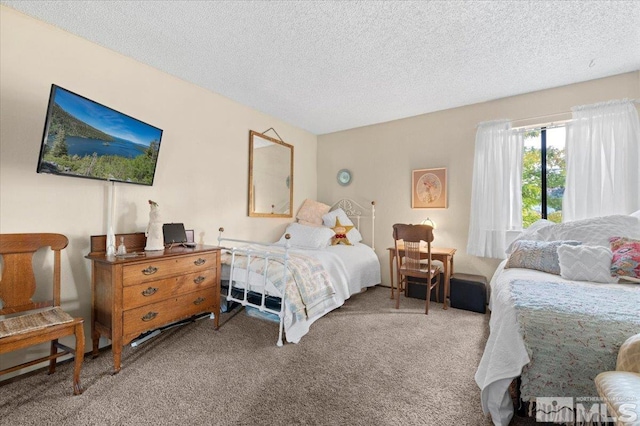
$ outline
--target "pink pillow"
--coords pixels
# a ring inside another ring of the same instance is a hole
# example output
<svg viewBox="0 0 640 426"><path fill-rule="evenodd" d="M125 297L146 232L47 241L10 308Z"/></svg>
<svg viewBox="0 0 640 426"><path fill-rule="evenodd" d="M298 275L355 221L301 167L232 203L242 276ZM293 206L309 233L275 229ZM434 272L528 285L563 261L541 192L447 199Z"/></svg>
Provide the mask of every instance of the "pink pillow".
<svg viewBox="0 0 640 426"><path fill-rule="evenodd" d="M297 222L298 223L302 225L316 227L323 226L316 223L308 222L307 221L298 219Z"/></svg>
<svg viewBox="0 0 640 426"><path fill-rule="evenodd" d="M640 240L623 237L613 237L609 239L613 256L611 267L611 273L625 279L632 281L640 281Z"/></svg>
<svg viewBox="0 0 640 426"><path fill-rule="evenodd" d="M298 212L296 217L299 223L303 223L306 225L317 226L321 226L323 222L322 216L329 212L331 206L310 199L306 199L303 203Z"/></svg>

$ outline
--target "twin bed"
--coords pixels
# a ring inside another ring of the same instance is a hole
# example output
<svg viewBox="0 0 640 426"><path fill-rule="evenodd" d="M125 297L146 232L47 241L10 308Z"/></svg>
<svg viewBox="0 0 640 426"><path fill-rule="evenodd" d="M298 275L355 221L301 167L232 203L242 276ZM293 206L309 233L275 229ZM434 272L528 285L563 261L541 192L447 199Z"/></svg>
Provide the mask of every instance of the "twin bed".
<svg viewBox="0 0 640 426"><path fill-rule="evenodd" d="M227 287L226 301L238 303L250 310L254 310L265 316L274 318L279 324L278 347L283 345L283 333L287 342L296 343L306 334L313 323L329 312L340 307L351 296L380 283L380 263L372 247L361 242L362 236L359 231L361 219L370 221L372 246L374 239L375 203L368 211L353 200L344 199L330 207L314 202L313 216L304 216L306 220L299 220L289 225L281 239L273 244L269 244L223 237L221 227L218 245L226 249L221 258L223 287Z"/></svg>
<svg viewBox="0 0 640 426"><path fill-rule="evenodd" d="M530 416L535 410L540 420L556 419L588 424L593 414L557 404L558 398L573 398L577 402L598 397L593 378L600 372L614 370L619 347L629 337L640 332L640 284L632 281L639 274L640 220L634 216L610 216L555 225L545 221L537 222L511 245L509 258L500 264L490 283L491 331L475 379L480 388L483 411L491 414L494 424L507 425L514 413L509 388L513 380L519 377L519 399L528 406ZM611 278L611 270L615 270L620 277ZM587 410L594 402L587 402Z"/></svg>

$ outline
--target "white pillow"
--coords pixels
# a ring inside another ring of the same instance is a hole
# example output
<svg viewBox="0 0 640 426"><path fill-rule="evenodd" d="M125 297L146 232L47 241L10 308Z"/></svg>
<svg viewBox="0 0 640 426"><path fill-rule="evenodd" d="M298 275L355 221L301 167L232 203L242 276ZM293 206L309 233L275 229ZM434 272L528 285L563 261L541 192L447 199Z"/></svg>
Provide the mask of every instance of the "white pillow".
<svg viewBox="0 0 640 426"><path fill-rule="evenodd" d="M560 275L566 279L576 281L585 281L603 283L613 283L617 282L617 278L611 276L611 272L612 252L609 248L600 246L588 246L584 245L574 246L564 244L559 246L557 250L560 267Z"/></svg>
<svg viewBox="0 0 640 426"><path fill-rule="evenodd" d="M352 222L343 209L339 208L330 212L322 216L323 225L327 227L331 228L335 227L336 223L336 218L339 219L341 225L346 226L354 226L353 222ZM347 234L347 238L350 243L354 244L359 242L363 239L358 229L354 227Z"/></svg>
<svg viewBox="0 0 640 426"><path fill-rule="evenodd" d="M599 217L580 220L558 224L552 226L544 227L536 231L537 236L541 237L543 241L568 240L576 240L581 242L586 245L609 247L609 238L617 236L624 236L635 239L640 239L640 219L627 215L610 215L612 216Z"/></svg>
<svg viewBox="0 0 640 426"><path fill-rule="evenodd" d="M635 212L630 214L630 216L635 217L640 219L640 210L639 210Z"/></svg>
<svg viewBox="0 0 640 426"><path fill-rule="evenodd" d="M535 241L544 241L537 231L543 228L550 226L555 225L555 223L545 219L539 219L521 232L515 239L513 239L505 251L508 256L513 252L515 243L522 240Z"/></svg>
<svg viewBox="0 0 640 426"><path fill-rule="evenodd" d="M329 228L321 226L309 226L296 223L292 223L286 227L285 232L278 242L275 243L276 245L285 246L286 242L285 234L290 234L290 243L291 247L310 249L322 249L327 247L330 243L331 239L335 234L333 230Z"/></svg>

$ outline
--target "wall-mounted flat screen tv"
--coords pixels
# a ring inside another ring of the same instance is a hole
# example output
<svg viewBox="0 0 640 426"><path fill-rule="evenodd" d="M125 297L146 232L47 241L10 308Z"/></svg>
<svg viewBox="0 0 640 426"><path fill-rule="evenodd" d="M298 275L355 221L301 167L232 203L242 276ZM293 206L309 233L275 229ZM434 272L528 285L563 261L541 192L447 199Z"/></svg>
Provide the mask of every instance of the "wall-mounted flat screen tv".
<svg viewBox="0 0 640 426"><path fill-rule="evenodd" d="M162 130L60 87L52 84L37 172L146 185L153 184L162 134Z"/></svg>

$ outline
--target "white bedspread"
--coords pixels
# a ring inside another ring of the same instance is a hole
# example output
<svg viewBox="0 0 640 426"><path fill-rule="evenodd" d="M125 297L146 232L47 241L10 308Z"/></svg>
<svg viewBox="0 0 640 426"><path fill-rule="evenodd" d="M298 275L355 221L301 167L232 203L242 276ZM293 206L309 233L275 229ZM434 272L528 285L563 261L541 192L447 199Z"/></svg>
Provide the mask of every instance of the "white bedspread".
<svg viewBox="0 0 640 426"><path fill-rule="evenodd" d="M368 245L357 243L351 246L341 245L332 246L319 250L310 250L294 248L290 249L290 253L298 253L315 258L320 261L328 273L336 292L333 298L326 302L318 315L305 319L296 319L286 308L284 325L287 342L298 343L303 336L308 333L310 325L327 313L343 305L349 297L381 282L381 275L380 264L376 254ZM237 269L234 273L234 287L242 288L246 278L246 272ZM249 283L257 283L256 287L262 287L263 276L251 272ZM267 283L267 294L278 297L282 297L272 283ZM230 272L228 265L223 265L221 278L228 281Z"/></svg>
<svg viewBox="0 0 640 426"><path fill-rule="evenodd" d="M515 309L510 296L510 282L517 279L553 282L566 282L576 286L576 291L580 291L580 287L603 286L626 288L635 284L599 284L564 280L559 276L538 271L518 268L504 269L505 260L500 264L490 283L491 295L489 306L491 310L490 328L491 330L482 359L475 375L475 380L481 390L481 398L483 411L490 414L495 425L507 425L513 415L513 406L507 389L512 380L520 375L523 367L530 362L524 342L519 332Z"/></svg>
<svg viewBox="0 0 640 426"><path fill-rule="evenodd" d="M319 259L324 265L332 279L336 291L343 301L347 299L352 295L360 292L364 289L381 283L381 272L379 260L376 254L368 245L357 243L351 246L341 245L330 246L323 250L298 250L311 256L312 255Z"/></svg>

